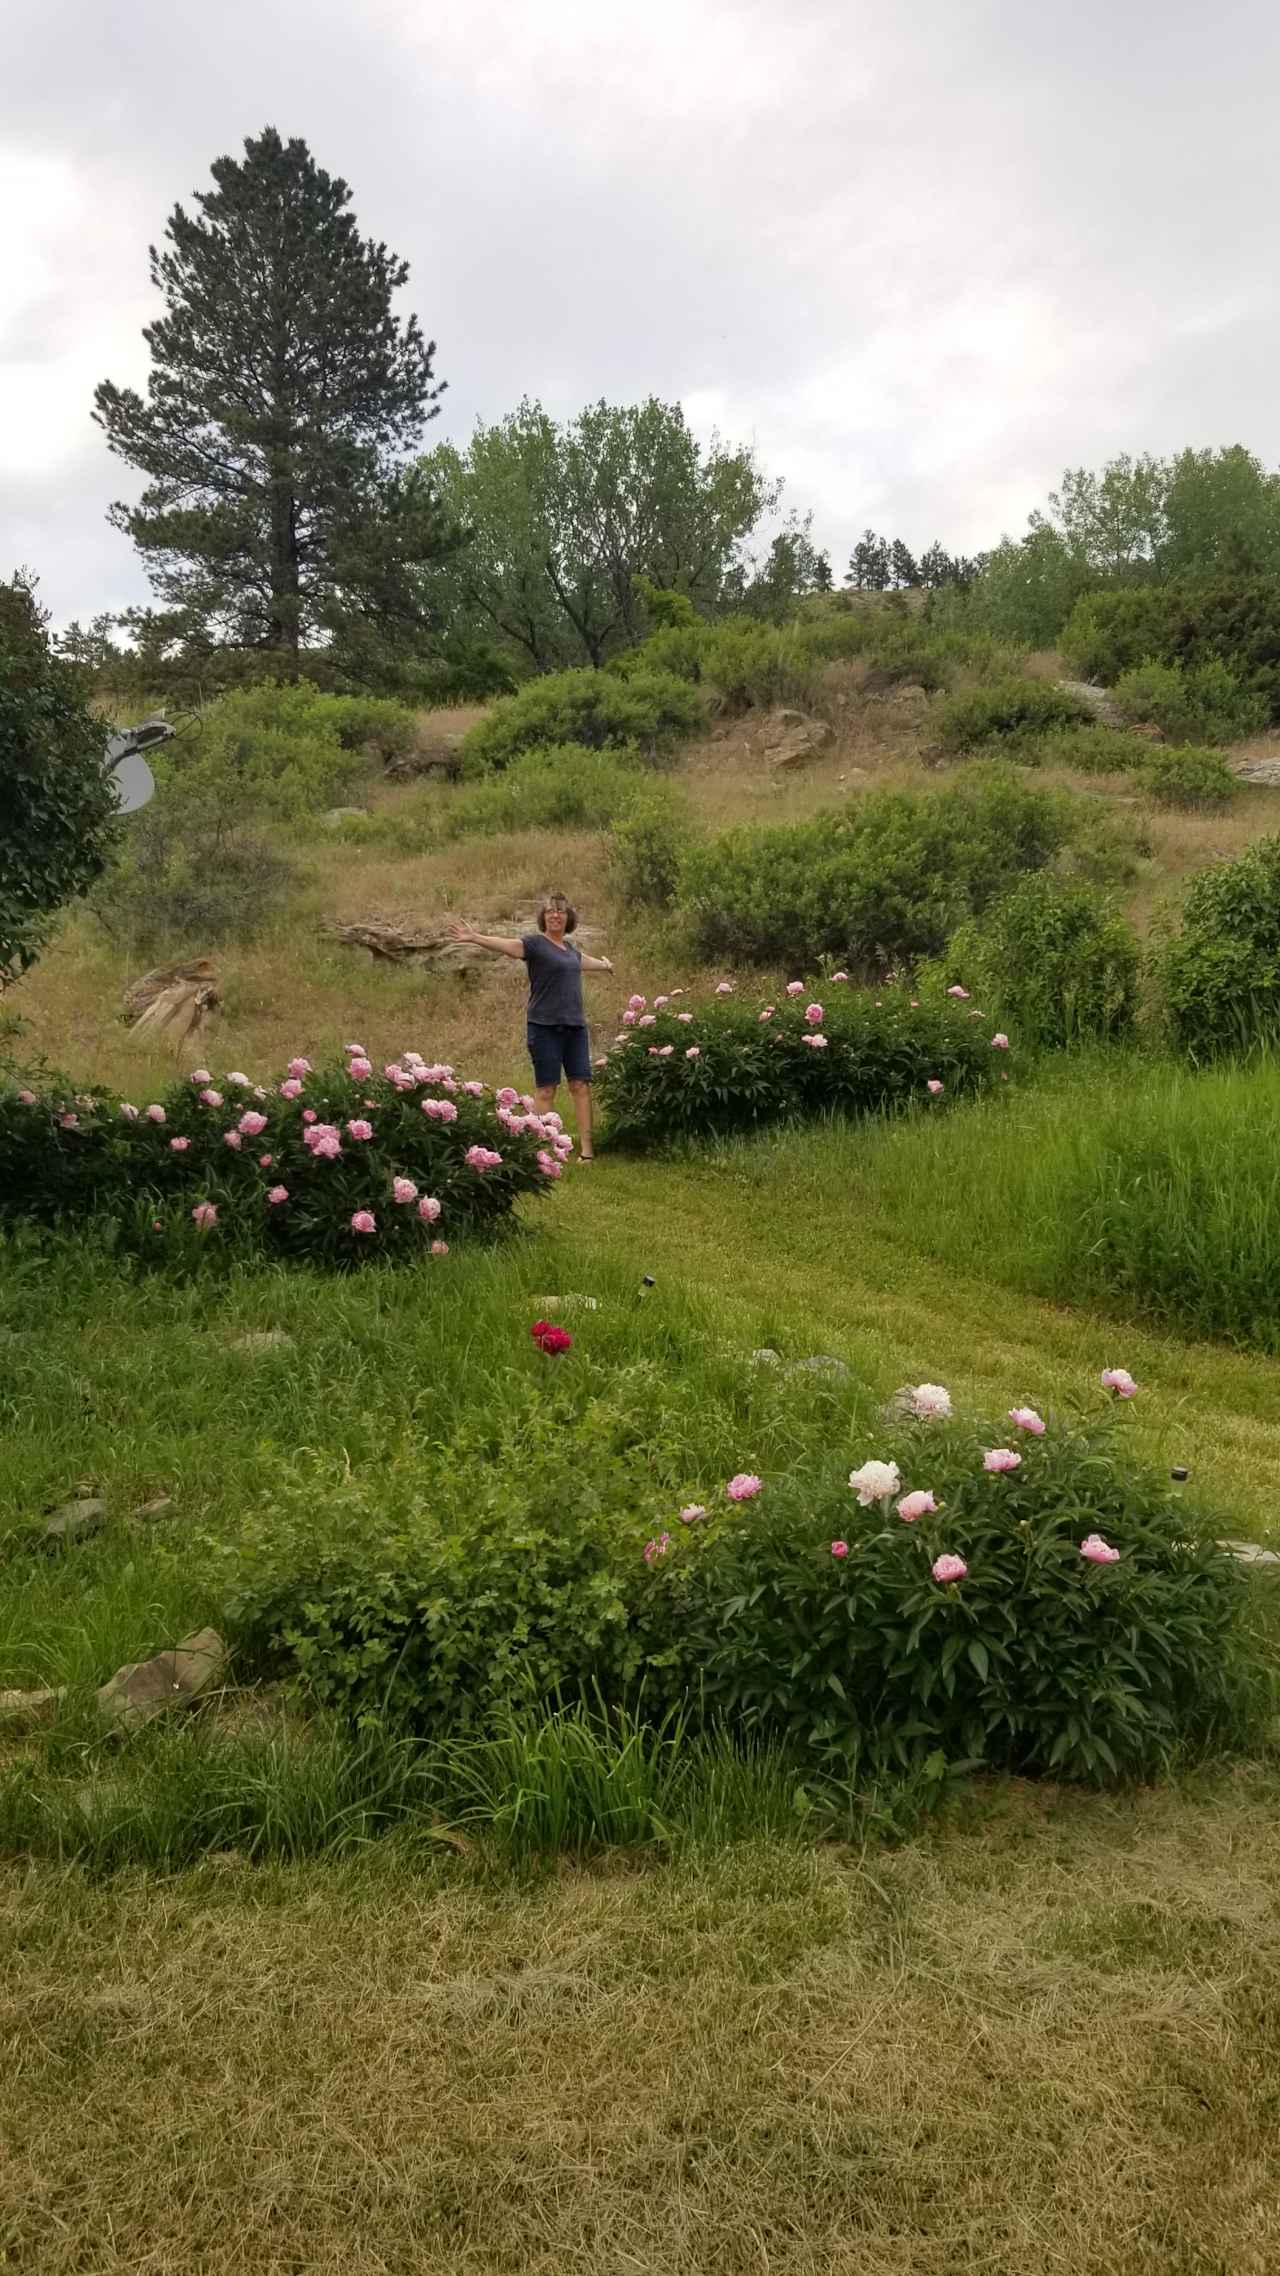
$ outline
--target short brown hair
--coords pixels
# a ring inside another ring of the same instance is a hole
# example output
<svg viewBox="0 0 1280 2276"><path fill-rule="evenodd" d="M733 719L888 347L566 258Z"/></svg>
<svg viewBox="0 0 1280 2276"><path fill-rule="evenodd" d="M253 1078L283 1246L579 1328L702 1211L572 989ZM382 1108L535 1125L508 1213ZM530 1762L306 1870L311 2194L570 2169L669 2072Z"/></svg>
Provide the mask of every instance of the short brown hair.
<svg viewBox="0 0 1280 2276"><path fill-rule="evenodd" d="M545 916L547 908L553 906L563 907L566 914L565 935L572 933L576 928L578 920L577 912L564 894L559 892L553 892L546 896L539 910L537 920L539 931L545 932Z"/></svg>

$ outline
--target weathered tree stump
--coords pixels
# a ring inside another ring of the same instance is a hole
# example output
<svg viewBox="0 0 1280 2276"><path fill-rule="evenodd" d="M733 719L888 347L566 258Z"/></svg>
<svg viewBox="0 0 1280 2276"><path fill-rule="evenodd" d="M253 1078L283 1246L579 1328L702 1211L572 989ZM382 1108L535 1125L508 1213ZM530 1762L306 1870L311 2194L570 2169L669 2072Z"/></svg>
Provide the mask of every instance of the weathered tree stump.
<svg viewBox="0 0 1280 2276"><path fill-rule="evenodd" d="M162 1039L180 1047L195 1036L222 1001L215 968L210 960L204 958L154 969L128 989L124 1001L124 1016L134 1036L146 1041Z"/></svg>

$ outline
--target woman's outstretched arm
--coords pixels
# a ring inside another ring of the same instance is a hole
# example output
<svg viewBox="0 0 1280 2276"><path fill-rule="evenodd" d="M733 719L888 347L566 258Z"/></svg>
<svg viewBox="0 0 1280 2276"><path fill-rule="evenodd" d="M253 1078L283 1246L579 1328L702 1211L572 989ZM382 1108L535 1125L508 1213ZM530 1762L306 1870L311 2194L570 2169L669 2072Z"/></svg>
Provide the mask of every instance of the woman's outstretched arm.
<svg viewBox="0 0 1280 2276"><path fill-rule="evenodd" d="M450 919L448 927L450 936L459 941L518 960L523 959L523 944L521 938L510 938L480 934L463 919Z"/></svg>
<svg viewBox="0 0 1280 2276"><path fill-rule="evenodd" d="M614 969L611 960L606 957L596 957L579 951L582 970L589 972L599 972L612 973Z"/></svg>

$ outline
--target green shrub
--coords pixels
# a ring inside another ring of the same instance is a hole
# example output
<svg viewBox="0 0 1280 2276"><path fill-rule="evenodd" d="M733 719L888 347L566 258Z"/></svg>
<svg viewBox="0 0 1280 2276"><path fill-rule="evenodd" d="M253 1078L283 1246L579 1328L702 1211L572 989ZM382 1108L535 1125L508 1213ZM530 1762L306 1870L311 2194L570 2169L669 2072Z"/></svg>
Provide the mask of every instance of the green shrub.
<svg viewBox="0 0 1280 2276"><path fill-rule="evenodd" d="M903 988L885 985L877 998L850 985L842 973L763 1008L727 993L707 1005L671 1000L651 1013L633 1004L623 1015L624 1030L608 1054L598 1089L612 1143L648 1147L829 1114L872 1114L913 1102L934 1109L938 1100L970 1094L1002 1073L1006 1046L992 1047L990 1027L969 1018L964 1004L940 997L912 1004Z"/></svg>
<svg viewBox="0 0 1280 2276"><path fill-rule="evenodd" d="M503 772L453 792L444 810L443 831L448 838L534 829L605 829L624 811L635 790L641 762L637 753L626 748L595 750L568 744L531 750L512 762Z"/></svg>
<svg viewBox="0 0 1280 2276"><path fill-rule="evenodd" d="M706 628L701 651L701 677L716 690L725 709L731 713L780 705L809 706L816 698L819 686L819 666L805 648L803 635L798 628L730 620Z"/></svg>
<svg viewBox="0 0 1280 2276"><path fill-rule="evenodd" d="M695 684L701 680L703 647L708 628L704 620L696 619L693 623L681 622L662 626L641 642L616 654L605 667L609 672L624 679L643 677L654 671L670 674Z"/></svg>
<svg viewBox="0 0 1280 2276"><path fill-rule="evenodd" d="M115 838L116 797L105 766L107 728L90 708L77 670L50 650L42 615L28 589L16 580L0 586L0 989L32 964L61 905L83 892L100 875Z"/></svg>
<svg viewBox="0 0 1280 2276"><path fill-rule="evenodd" d="M1040 1438L1002 1421L906 1420L854 1450L896 1465L898 1484L863 1507L849 1483L850 1453L830 1448L831 1415L792 1421L776 1471L756 1455L763 1490L742 1502L728 1496L724 1468L701 1470L668 1442L660 1370L595 1364L581 1339L535 1396L512 1364L499 1419L325 1486L297 1462L228 1554L227 1629L251 1665L298 1673L313 1696L379 1725L398 1719L437 1734L506 1732L523 1706L638 1710L652 1729L675 1711L687 1733L727 1726L784 1749L797 1767L866 1779L916 1774L938 1781L963 1764L1091 1780L1152 1774L1236 1719L1250 1662L1243 1617L1248 1584L1208 1521L1131 1458L1117 1430L1050 1417ZM930 1492L938 1507L907 1523L896 1512L899 1490ZM1014 1437L1019 1465L1002 1475L985 1471L984 1453ZM1091 1534L1119 1553L1110 1565L1081 1556ZM961 1579L934 1579L939 1556L962 1559Z"/></svg>
<svg viewBox="0 0 1280 2276"><path fill-rule="evenodd" d="M1187 745L1148 750L1138 774L1149 795L1160 805L1190 809L1219 809L1227 806L1238 793L1238 780L1219 751Z"/></svg>
<svg viewBox="0 0 1280 2276"><path fill-rule="evenodd" d="M871 792L843 810L796 824L740 827L688 851L681 874L680 902L702 957L768 964L784 960L812 967L828 956L872 976L898 962L938 953L958 924L997 897L1020 870L1042 868L1065 846L1079 825L1070 797L1036 787L1014 770L983 767L935 793Z"/></svg>
<svg viewBox="0 0 1280 2276"><path fill-rule="evenodd" d="M119 857L90 895L90 907L110 937L146 954L187 945L201 949L230 942L247 943L257 938L273 923L297 877L296 865L252 827L241 822L233 805L223 813L205 799L191 806L168 787L131 821Z"/></svg>
<svg viewBox="0 0 1280 2276"><path fill-rule="evenodd" d="M408 755L417 745L418 727L414 712L405 705L388 699L362 696L323 697L327 717L333 721L339 741L344 749L370 752L385 765Z"/></svg>
<svg viewBox="0 0 1280 2276"><path fill-rule="evenodd" d="M1049 729L1086 723L1089 716L1081 700L1052 683L1011 676L953 696L937 706L934 718L940 748L956 754L1013 743Z"/></svg>
<svg viewBox="0 0 1280 2276"><path fill-rule="evenodd" d="M338 733L343 699L325 696L303 683L282 688L269 684L228 693L209 705L168 744L156 750L152 763L161 797L193 810L199 806L222 821L242 823L256 815L289 820L345 802L364 775L367 763L359 752L344 746Z"/></svg>
<svg viewBox="0 0 1280 2276"><path fill-rule="evenodd" d="M345 1068L312 1073L306 1060L295 1061L285 1088L269 1091L233 1074L212 1085L197 1075L141 1109L103 1092L72 1094L70 1087L0 1089L0 1222L92 1226L110 1234L119 1248L182 1261L206 1248L265 1253L280 1260L338 1269L372 1260L417 1260L437 1237L447 1240L508 1220L516 1199L558 1177L556 1125L515 1116L457 1082L449 1067L405 1064L378 1076L355 1054ZM192 1212L207 1205L215 1214L203 1227ZM497 1157L487 1166L474 1155L477 1147ZM413 1189L395 1198L395 1179ZM373 1227L353 1222L367 1211ZM422 1213L421 1199L440 1204Z"/></svg>
<svg viewBox="0 0 1280 2276"><path fill-rule="evenodd" d="M667 786L654 783L633 794L611 834L609 861L611 884L627 908L666 911L678 900L684 857L696 841L696 826L684 801Z"/></svg>
<svg viewBox="0 0 1280 2276"><path fill-rule="evenodd" d="M1174 742L1228 743L1251 734L1267 722L1267 704L1257 693L1243 689L1227 666L1215 658L1193 669L1148 659L1136 669L1122 674L1114 685L1114 699L1128 722L1153 721Z"/></svg>
<svg viewBox="0 0 1280 2276"><path fill-rule="evenodd" d="M695 689L672 673L645 670L624 678L609 671L582 669L540 676L499 702L464 737L459 752L464 771L473 774L502 768L527 751L572 743L594 749L636 747L651 763L662 763L704 723L704 702Z"/></svg>
<svg viewBox="0 0 1280 2276"><path fill-rule="evenodd" d="M1014 754L1021 763L1068 768L1078 772L1108 774L1140 770L1150 754L1146 741L1128 731L1103 724L1081 724L1052 728L1018 743Z"/></svg>
<svg viewBox="0 0 1280 2276"><path fill-rule="evenodd" d="M1104 897L1088 886L1067 884L1042 871L1025 876L980 920L961 926L950 942L939 970L948 982L963 983L987 1006L998 1006L1001 1016L1016 1022L1020 1038L1034 1046L1055 1050L1088 1041L1118 1041L1132 1034L1138 1005L1140 953L1135 933Z"/></svg>
<svg viewBox="0 0 1280 2276"><path fill-rule="evenodd" d="M1062 649L1083 676L1112 684L1150 659L1195 671L1215 661L1229 669L1239 689L1264 704L1267 718L1280 721L1280 579L1259 578L1123 588L1084 596L1075 607L1062 635Z"/></svg>
<svg viewBox="0 0 1280 2276"><path fill-rule="evenodd" d="M1280 1042L1280 835L1259 841L1239 857L1198 874L1192 881L1183 909L1181 929L1157 954L1155 965L1168 1034L1176 1050L1198 1064Z"/></svg>

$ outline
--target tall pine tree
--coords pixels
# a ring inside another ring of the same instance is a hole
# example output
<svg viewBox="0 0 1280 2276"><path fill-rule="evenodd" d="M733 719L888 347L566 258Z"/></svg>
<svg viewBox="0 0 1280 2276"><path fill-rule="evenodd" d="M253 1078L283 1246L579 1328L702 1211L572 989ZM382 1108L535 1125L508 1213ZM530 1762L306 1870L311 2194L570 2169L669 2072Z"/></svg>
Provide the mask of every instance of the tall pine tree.
<svg viewBox="0 0 1280 2276"><path fill-rule="evenodd" d="M150 249L152 281L165 297L165 313L143 332L153 359L145 398L106 380L95 391L95 414L114 452L149 478L138 504L115 503L109 518L136 543L178 638L274 651L282 672L296 677L300 649L317 642L366 667L427 629L417 571L449 555L460 540L420 471L407 463L442 392L416 316L394 316L391 298L407 282L408 265L358 232L347 184L318 167L304 142L268 129L246 142L244 159L220 158L211 168L215 189L196 194L194 214L176 206L167 224L165 250Z"/></svg>

